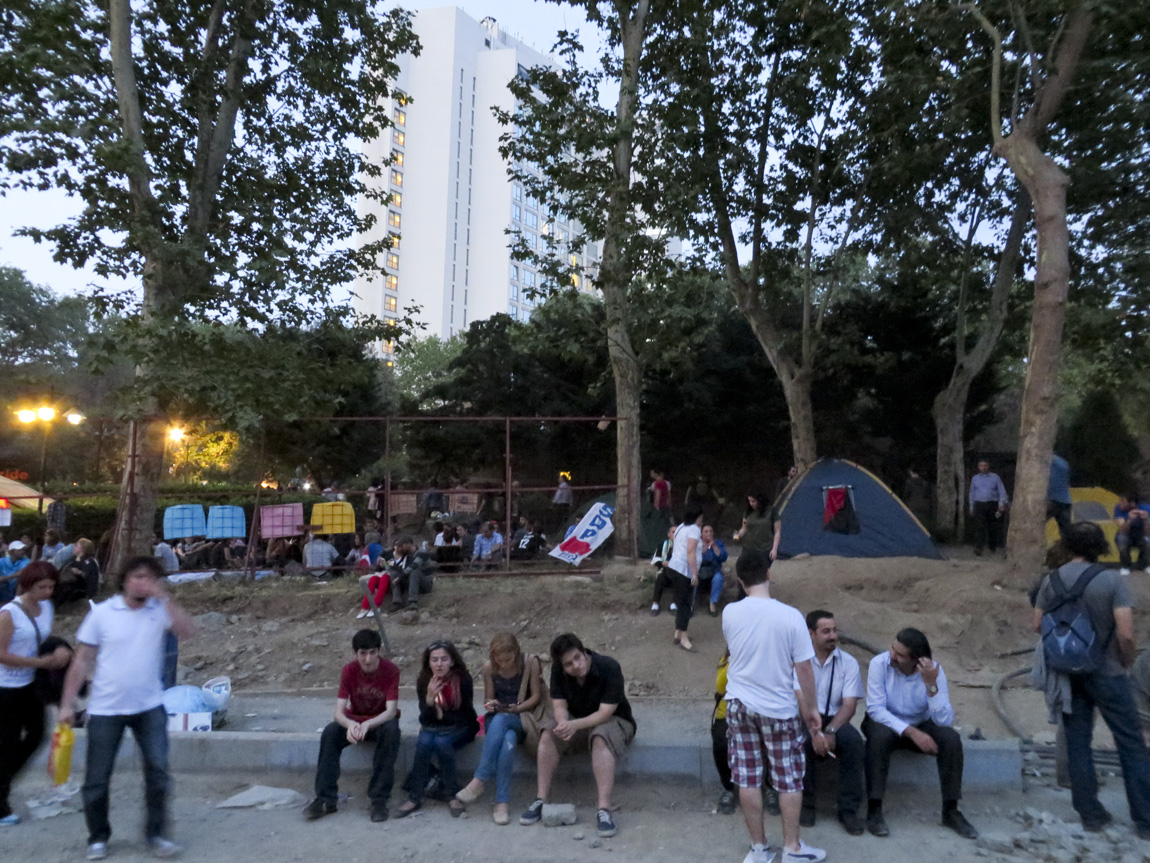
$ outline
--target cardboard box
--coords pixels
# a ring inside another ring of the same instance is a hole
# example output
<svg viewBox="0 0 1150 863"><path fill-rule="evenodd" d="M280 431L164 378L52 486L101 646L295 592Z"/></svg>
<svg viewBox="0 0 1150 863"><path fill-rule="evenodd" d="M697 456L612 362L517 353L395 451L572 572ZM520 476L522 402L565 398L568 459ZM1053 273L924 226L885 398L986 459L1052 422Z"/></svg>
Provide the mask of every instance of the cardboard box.
<svg viewBox="0 0 1150 863"><path fill-rule="evenodd" d="M212 730L212 712L173 713L168 712L167 731L184 731L207 732Z"/></svg>

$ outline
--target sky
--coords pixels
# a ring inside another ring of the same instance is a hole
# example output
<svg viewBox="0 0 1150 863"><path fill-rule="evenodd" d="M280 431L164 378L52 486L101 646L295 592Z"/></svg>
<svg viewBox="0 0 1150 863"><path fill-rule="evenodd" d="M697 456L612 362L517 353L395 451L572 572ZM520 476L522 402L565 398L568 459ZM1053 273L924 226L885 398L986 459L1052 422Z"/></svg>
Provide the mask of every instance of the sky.
<svg viewBox="0 0 1150 863"><path fill-rule="evenodd" d="M23 270L32 282L44 285L61 294L81 294L97 277L89 270L78 270L52 261L52 246L36 244L27 238L12 236L19 226L50 227L78 214L80 206L61 191L44 192L12 191L0 199L0 264ZM474 18L494 17L501 28L544 53L554 44L556 33L562 29L587 29L582 11L567 4L529 0L468 0L452 4L437 0L409 0L398 5L414 10L457 5Z"/></svg>

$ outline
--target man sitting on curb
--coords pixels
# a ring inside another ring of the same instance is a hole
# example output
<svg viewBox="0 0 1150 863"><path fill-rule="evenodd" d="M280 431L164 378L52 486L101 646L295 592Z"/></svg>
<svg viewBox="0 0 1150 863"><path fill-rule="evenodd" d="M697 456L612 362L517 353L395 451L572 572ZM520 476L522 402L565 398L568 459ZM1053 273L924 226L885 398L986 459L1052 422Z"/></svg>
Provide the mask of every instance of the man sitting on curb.
<svg viewBox="0 0 1150 863"><path fill-rule="evenodd" d="M889 835L882 808L891 754L895 749L905 749L936 756L943 800L942 824L965 838L974 839L979 835L958 809L963 775L963 753L961 737L952 727L955 715L949 699L946 677L940 665L932 660L929 642L921 631L907 627L897 634L890 651L876 655L869 665L867 687L867 713L861 729L866 737L865 758L866 782L868 796L867 829L872 835L884 837Z"/></svg>
<svg viewBox="0 0 1150 863"><path fill-rule="evenodd" d="M315 798L304 810L305 819L314 820L337 811L338 787L341 754L345 747L368 741L375 744L371 776L368 787L372 822L382 822L388 819L387 803L394 780L394 767L400 744L398 700L399 670L392 662L380 656L381 638L376 630L362 629L351 639L356 661L346 664L341 672L334 718L322 731L315 783Z"/></svg>
<svg viewBox="0 0 1150 863"><path fill-rule="evenodd" d="M537 757L537 797L521 816L520 823L525 826L537 823L541 817L561 755L570 750L589 750L598 793L597 830L599 836L606 838L615 835L616 827L611 815L616 763L634 738L636 725L625 691L624 677L617 660L586 650L579 638L570 632L557 637L550 646L552 662L550 688L555 719L541 731Z"/></svg>
<svg viewBox="0 0 1150 863"><path fill-rule="evenodd" d="M806 616L806 623L811 635L816 655L811 662L815 677L816 700L822 719L822 732L805 737L806 772L803 782L803 801L800 821L801 827L814 827L816 822L816 761L834 764L839 772L838 795L838 820L850 835L861 836L865 829L858 815L862 790L865 745L860 733L850 724L864 691L858 661L839 647L836 621L832 612L817 609Z"/></svg>

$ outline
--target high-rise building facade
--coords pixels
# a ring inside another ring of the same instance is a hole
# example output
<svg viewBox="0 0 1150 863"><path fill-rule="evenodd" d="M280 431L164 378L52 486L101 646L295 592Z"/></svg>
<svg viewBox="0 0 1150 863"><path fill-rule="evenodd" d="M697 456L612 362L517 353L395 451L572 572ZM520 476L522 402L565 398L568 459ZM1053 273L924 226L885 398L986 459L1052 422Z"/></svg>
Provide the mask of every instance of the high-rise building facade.
<svg viewBox="0 0 1150 863"><path fill-rule="evenodd" d="M393 161L386 173L392 198L387 208L375 202L361 202L361 207L372 207L378 218L371 240L391 233L398 239L381 264L384 276L356 281L357 309L386 318L395 316L407 306L418 305L426 333L450 338L473 322L503 311L520 320L528 320L536 302L529 293L543 286L535 266L512 260L510 231L520 232L527 243L542 250L550 233L573 264L593 272L597 262L595 245L564 248L578 233L578 227L556 219L507 174L507 164L499 152L499 139L505 130L492 114L494 105L511 112L515 102L506 84L532 66L551 64L551 59L505 33L492 18L476 21L454 6L416 12L413 25L422 47L419 57L403 56L391 103L393 125L385 137L366 144L369 158L382 161L390 155Z"/></svg>

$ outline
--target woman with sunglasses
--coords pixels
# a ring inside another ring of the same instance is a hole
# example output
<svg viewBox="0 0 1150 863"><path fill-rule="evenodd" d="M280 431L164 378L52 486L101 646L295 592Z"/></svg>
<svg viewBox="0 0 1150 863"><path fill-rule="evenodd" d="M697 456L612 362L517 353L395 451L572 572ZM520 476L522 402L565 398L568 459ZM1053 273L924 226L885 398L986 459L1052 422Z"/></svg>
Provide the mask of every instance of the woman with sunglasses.
<svg viewBox="0 0 1150 863"><path fill-rule="evenodd" d="M447 800L453 817L458 817L465 809L464 804L454 798L460 787L455 770L455 751L471 742L478 733L478 719L473 703L473 682L462 657L456 647L447 640L434 641L424 652L417 687L420 711L420 728L411 771L404 786L409 799L396 810L396 817L402 818L421 808L433 770L432 760L438 764L438 788L435 796Z"/></svg>

